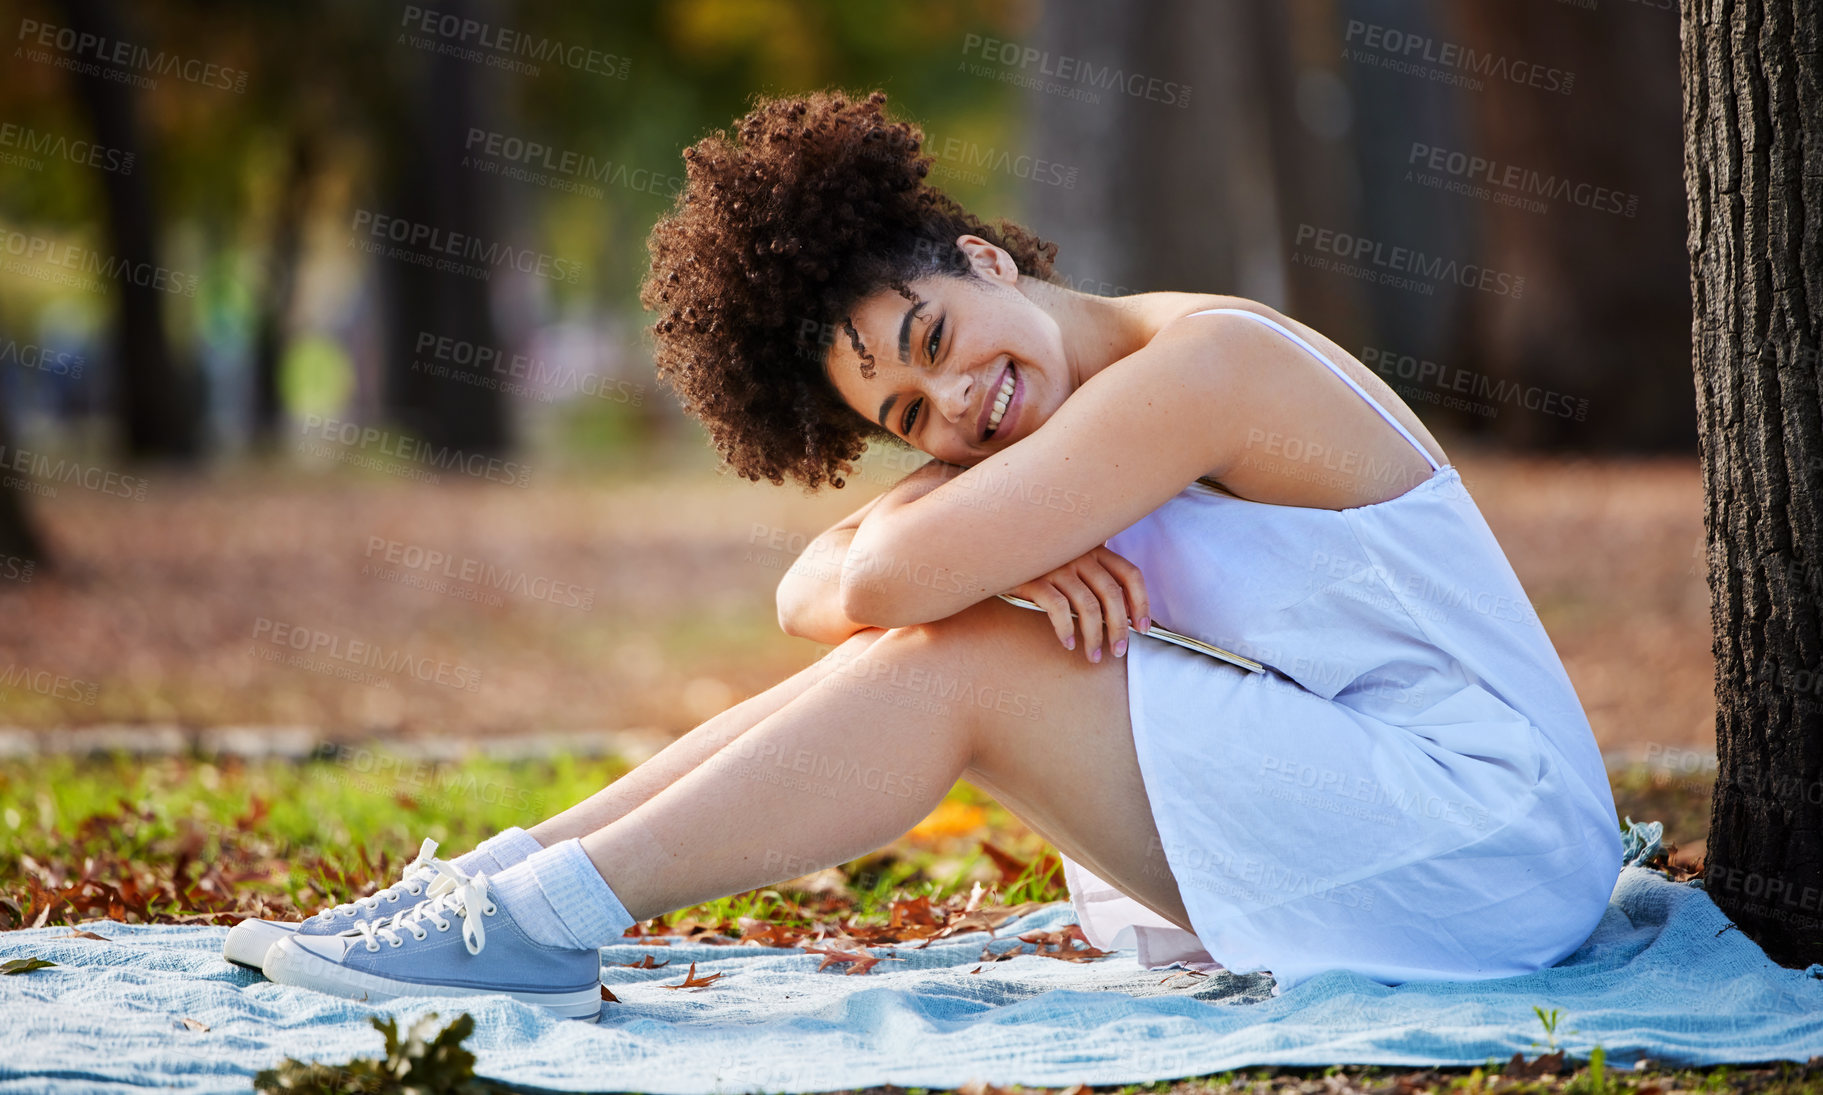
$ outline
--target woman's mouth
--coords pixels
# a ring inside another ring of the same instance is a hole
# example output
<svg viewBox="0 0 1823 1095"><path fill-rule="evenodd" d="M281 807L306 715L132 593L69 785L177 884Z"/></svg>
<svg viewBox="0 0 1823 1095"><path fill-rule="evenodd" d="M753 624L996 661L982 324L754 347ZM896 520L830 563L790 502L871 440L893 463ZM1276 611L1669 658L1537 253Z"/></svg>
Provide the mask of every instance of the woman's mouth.
<svg viewBox="0 0 1823 1095"><path fill-rule="evenodd" d="M996 395L996 400L988 415L986 431L983 436L984 441L993 437L1003 423L1010 424L1017 416L1023 387L1019 382L1016 367L1009 363L1005 379Z"/></svg>

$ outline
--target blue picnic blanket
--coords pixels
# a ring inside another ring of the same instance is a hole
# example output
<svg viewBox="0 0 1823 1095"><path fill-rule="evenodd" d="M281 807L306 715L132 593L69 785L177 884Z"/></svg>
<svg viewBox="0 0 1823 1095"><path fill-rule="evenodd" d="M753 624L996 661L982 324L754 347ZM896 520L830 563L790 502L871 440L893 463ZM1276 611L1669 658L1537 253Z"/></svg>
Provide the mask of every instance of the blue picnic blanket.
<svg viewBox="0 0 1823 1095"><path fill-rule="evenodd" d="M0 934L0 961L38 955L57 966L0 979L0 1092L92 1092L156 1086L196 1092L247 1091L255 1072L289 1056L335 1063L381 1053L382 1037L367 1021L375 1013L397 1015L402 1030L427 1012L474 1014L477 1073L508 1083L548 1089L693 1093L745 1091L810 1092L881 1085L956 1087L972 1079L1049 1086L1143 1082L1266 1064L1474 1065L1541 1050L1545 1035L1533 1006L1560 1011L1555 1040L1577 1058L1600 1044L1614 1068L1648 1057L1665 1064L1743 1063L1823 1056L1823 967L1781 969L1729 922L1700 888L1632 865L1620 873L1610 907L1585 945L1558 966L1528 975L1474 982L1423 982L1388 988L1346 971L1327 972L1275 997L1269 976L1144 970L1129 951L1087 963L1030 954L984 962L1017 944L1017 933L1072 923L1068 904L1049 905L987 933L960 934L925 948L874 948L885 960L863 975L846 975L803 951L674 941L670 947L631 942L603 948L603 979L620 1002L604 1003L597 1022L553 1019L504 997L479 996L365 1005L275 984L220 959L224 928L87 923L104 943L50 928ZM705 988L674 989L693 960L697 975L722 974ZM628 968L649 954L669 964L656 969Z"/></svg>

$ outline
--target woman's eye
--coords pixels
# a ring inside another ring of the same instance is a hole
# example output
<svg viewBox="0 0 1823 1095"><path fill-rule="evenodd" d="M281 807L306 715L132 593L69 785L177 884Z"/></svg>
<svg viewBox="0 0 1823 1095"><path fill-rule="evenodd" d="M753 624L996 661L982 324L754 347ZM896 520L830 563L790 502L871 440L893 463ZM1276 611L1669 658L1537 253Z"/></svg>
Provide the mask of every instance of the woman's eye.
<svg viewBox="0 0 1823 1095"><path fill-rule="evenodd" d="M934 361L940 344L943 321L939 320L933 327L927 347L929 361Z"/></svg>
<svg viewBox="0 0 1823 1095"><path fill-rule="evenodd" d="M911 429L917 418L917 413L922 400L912 402L908 407L906 416L902 422L902 432L909 435Z"/></svg>

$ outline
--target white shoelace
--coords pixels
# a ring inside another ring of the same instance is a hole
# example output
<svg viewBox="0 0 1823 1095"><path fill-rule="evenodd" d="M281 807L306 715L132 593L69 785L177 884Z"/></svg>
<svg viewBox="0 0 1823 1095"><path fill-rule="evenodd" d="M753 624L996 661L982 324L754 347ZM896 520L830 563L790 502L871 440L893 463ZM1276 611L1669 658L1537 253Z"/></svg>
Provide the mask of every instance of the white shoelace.
<svg viewBox="0 0 1823 1095"><path fill-rule="evenodd" d="M487 916L494 915L498 907L487 897L487 880L484 872L470 877L452 864L436 860L435 869L439 876L429 885L429 899L411 908L382 919L361 922L344 935L361 935L368 951L378 951L380 939L395 948L403 944L402 930L420 941L429 935L424 926L428 921L440 932L448 931L453 922L445 914L462 918L464 943L471 955L480 953L485 944L485 930L477 913Z"/></svg>
<svg viewBox="0 0 1823 1095"><path fill-rule="evenodd" d="M342 916L354 916L364 910L370 911L378 908L381 902L396 903L401 900L398 890L402 888L413 897L417 896L438 877L436 867L440 861L434 859L437 842L427 837L422 843L418 857L405 867L400 881L389 886L374 894L335 906L318 914L330 919Z"/></svg>

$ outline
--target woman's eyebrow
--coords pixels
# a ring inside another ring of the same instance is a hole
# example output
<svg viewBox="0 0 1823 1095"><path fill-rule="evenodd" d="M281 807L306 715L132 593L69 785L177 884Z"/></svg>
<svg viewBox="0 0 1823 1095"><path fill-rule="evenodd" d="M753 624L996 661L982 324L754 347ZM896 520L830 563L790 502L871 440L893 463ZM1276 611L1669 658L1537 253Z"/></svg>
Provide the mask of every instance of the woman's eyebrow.
<svg viewBox="0 0 1823 1095"><path fill-rule="evenodd" d="M909 342L911 326L913 319L925 306L925 301L919 301L907 310L902 320L898 338L898 349L900 362L909 365Z"/></svg>
<svg viewBox="0 0 1823 1095"><path fill-rule="evenodd" d="M911 325L914 319L926 306L927 301L918 301L908 309L901 321L898 342L899 359L902 364L909 364L910 340ZM885 398L878 410L877 421L883 429L896 433L886 422L887 417L898 398L898 394L894 393Z"/></svg>

